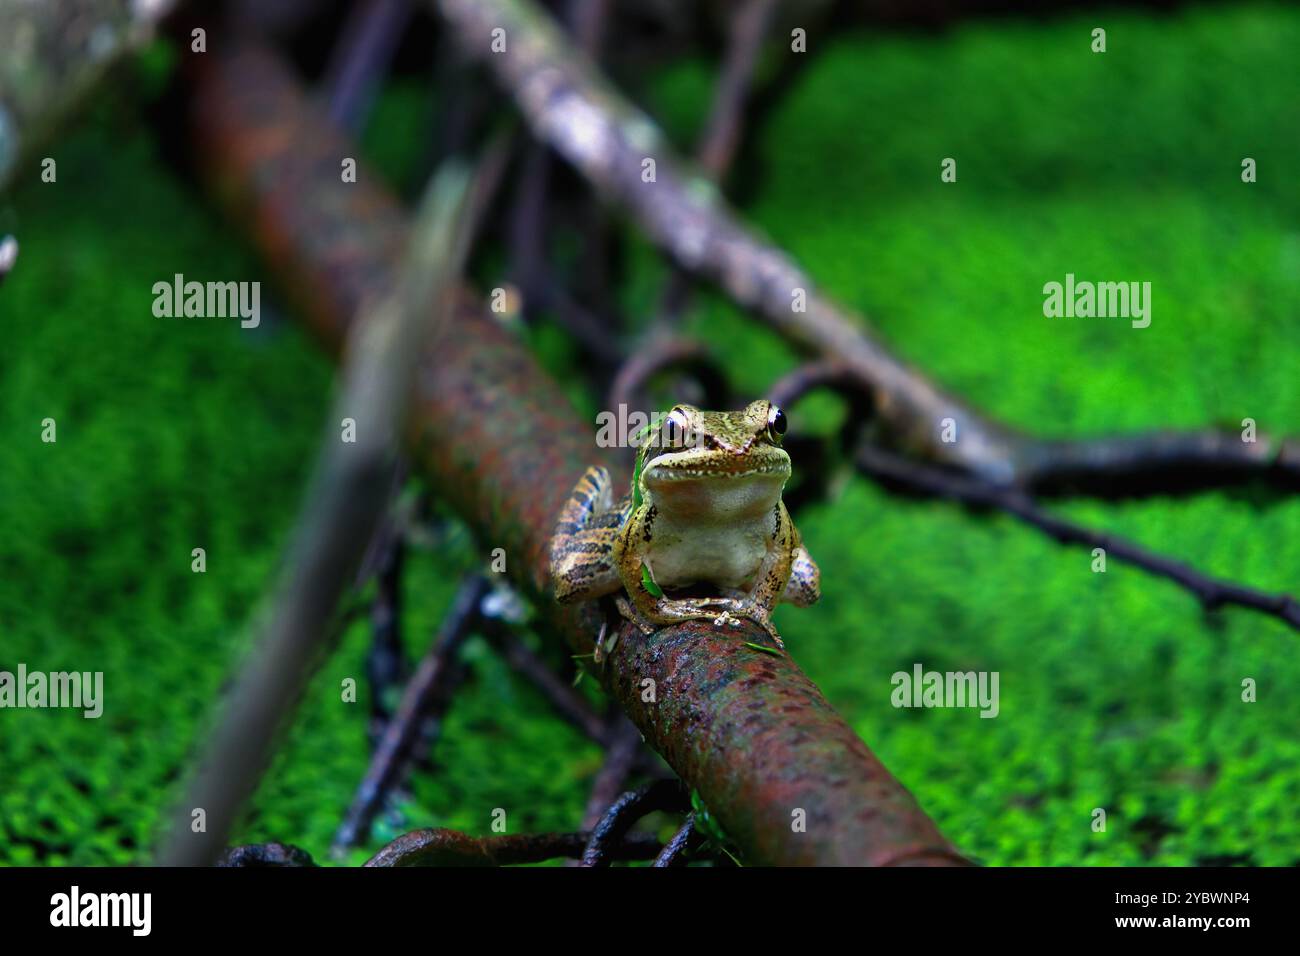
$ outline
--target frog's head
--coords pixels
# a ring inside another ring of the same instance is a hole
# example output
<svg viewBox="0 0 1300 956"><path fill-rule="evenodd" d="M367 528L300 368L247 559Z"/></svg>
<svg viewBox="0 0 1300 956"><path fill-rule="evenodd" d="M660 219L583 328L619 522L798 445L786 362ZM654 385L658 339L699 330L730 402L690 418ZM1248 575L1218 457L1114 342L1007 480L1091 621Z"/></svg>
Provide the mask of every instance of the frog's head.
<svg viewBox="0 0 1300 956"><path fill-rule="evenodd" d="M736 412L708 412L683 403L675 406L646 437L640 451L633 496L650 495L658 501L668 497L686 506L693 502L703 507L707 488L743 484L749 492L744 498L778 497L791 472L790 457L779 445L786 430L786 417L780 409L769 401L759 400Z"/></svg>

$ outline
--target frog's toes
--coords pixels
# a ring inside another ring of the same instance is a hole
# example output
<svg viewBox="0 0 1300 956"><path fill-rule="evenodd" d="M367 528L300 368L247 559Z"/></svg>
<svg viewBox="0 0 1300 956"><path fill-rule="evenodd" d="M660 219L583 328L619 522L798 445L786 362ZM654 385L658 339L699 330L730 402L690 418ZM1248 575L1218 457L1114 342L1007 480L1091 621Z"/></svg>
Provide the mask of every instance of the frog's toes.
<svg viewBox="0 0 1300 956"><path fill-rule="evenodd" d="M725 610L713 620L714 625L720 627L728 627L737 628L743 626L743 622L741 618L735 616L729 611Z"/></svg>
<svg viewBox="0 0 1300 956"><path fill-rule="evenodd" d="M621 614L636 625L646 635L652 634L657 630L657 626L638 611L630 600L622 595L618 595L616 599L616 604Z"/></svg>

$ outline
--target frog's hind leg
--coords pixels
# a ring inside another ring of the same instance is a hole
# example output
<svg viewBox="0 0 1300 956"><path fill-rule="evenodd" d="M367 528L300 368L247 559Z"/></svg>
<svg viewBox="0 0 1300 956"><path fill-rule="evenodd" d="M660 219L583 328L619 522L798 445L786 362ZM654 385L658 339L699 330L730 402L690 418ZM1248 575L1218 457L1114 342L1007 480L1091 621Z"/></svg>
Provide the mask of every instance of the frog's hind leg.
<svg viewBox="0 0 1300 956"><path fill-rule="evenodd" d="M581 601L612 593L622 585L611 553L628 502L614 503L610 476L606 468L593 466L584 473L561 511L552 540L550 554L552 579L557 600L562 603Z"/></svg>
<svg viewBox="0 0 1300 956"><path fill-rule="evenodd" d="M817 602L820 598L820 571L805 548L799 543L794 552L793 561L789 580L784 589L781 600L799 607L807 607Z"/></svg>

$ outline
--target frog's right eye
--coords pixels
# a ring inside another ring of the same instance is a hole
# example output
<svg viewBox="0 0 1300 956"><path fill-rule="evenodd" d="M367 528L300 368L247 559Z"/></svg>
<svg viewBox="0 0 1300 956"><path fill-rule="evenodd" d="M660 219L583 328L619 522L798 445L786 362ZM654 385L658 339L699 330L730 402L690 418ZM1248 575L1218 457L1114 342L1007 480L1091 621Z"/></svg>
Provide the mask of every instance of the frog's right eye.
<svg viewBox="0 0 1300 956"><path fill-rule="evenodd" d="M769 410L767 427L769 439L774 443L779 444L787 429L787 418L784 412L776 405L771 405Z"/></svg>
<svg viewBox="0 0 1300 956"><path fill-rule="evenodd" d="M685 415L679 408L675 408L665 417L661 432L666 447L679 448L686 446L690 425Z"/></svg>

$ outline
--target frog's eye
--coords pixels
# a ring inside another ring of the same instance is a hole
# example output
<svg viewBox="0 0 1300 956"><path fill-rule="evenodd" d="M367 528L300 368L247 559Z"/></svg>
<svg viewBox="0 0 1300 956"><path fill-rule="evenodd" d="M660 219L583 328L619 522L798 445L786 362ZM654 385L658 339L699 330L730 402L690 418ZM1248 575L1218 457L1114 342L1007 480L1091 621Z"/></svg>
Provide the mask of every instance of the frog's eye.
<svg viewBox="0 0 1300 956"><path fill-rule="evenodd" d="M680 409L674 408L664 420L662 431L663 440L666 447L678 448L686 446L690 425L685 415Z"/></svg>
<svg viewBox="0 0 1300 956"><path fill-rule="evenodd" d="M777 405L772 405L769 411L767 428L769 438L775 443L779 443L781 438L785 433L787 429L787 419L785 414Z"/></svg>

